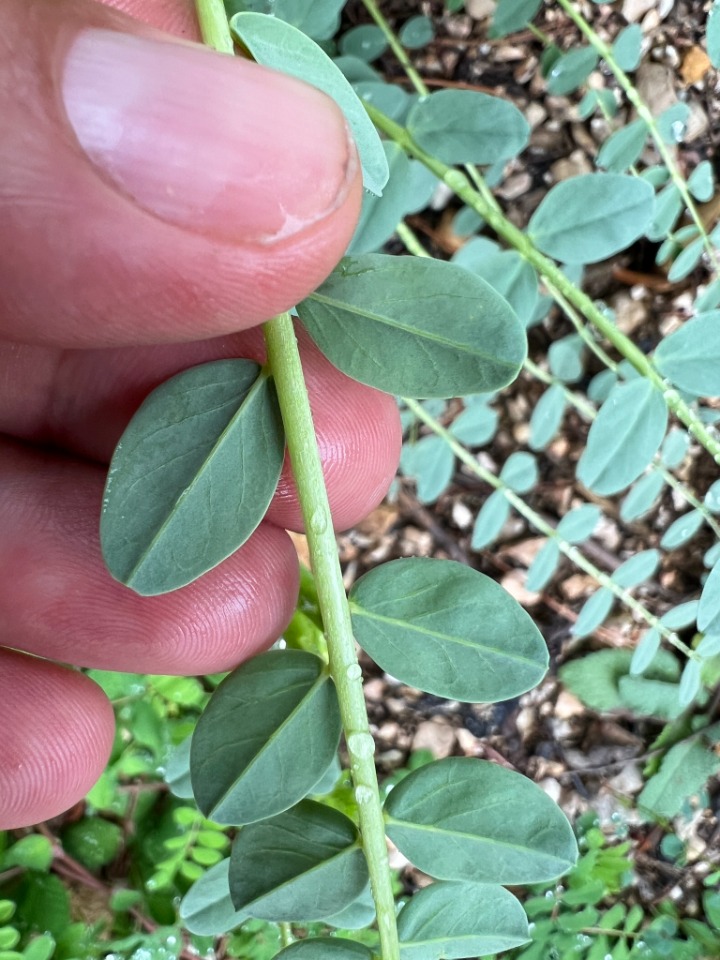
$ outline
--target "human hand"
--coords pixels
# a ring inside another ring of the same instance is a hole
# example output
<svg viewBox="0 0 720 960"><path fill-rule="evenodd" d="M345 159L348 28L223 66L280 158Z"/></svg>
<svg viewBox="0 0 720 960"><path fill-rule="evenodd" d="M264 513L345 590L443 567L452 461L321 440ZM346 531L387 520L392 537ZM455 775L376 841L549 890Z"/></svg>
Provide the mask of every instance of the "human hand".
<svg viewBox="0 0 720 960"><path fill-rule="evenodd" d="M106 462L132 413L152 387L182 369L215 358L264 356L259 323L303 298L328 274L347 246L358 215L362 193L359 166L341 114L325 95L259 66L170 39L161 28L188 42L196 38L191 0L111 0L144 23L89 0L5 0L0 64L0 169L0 432L0 625L0 829L35 823L57 814L82 797L103 769L112 741L113 713L101 690L82 674L52 662L133 672L201 674L230 668L275 641L294 611L298 562L285 528L302 529L299 506L287 467L265 522L236 554L197 582L169 596L140 598L110 578L100 556L98 526ZM381 499L395 470L400 440L395 401L340 375L299 333L335 526L351 527Z"/></svg>

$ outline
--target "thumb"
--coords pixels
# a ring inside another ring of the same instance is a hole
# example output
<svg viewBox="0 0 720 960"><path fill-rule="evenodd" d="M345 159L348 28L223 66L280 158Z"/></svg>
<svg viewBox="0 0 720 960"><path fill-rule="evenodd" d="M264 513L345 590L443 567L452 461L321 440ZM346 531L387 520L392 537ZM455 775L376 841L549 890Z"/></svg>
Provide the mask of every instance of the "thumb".
<svg viewBox="0 0 720 960"><path fill-rule="evenodd" d="M4 182L0 189L0 337L65 346L102 345L201 339L256 324L303 298L328 274L347 246L359 211L361 188L356 154L340 111L327 96L293 79L238 58L227 57L166 35L90 0L4 0L0 64L0 165Z"/></svg>

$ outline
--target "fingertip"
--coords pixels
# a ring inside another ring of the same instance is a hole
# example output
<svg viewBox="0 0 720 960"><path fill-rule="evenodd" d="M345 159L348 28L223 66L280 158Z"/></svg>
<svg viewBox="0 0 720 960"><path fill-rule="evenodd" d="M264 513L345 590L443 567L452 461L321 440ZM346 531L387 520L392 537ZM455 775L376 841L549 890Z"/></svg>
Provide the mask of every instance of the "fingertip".
<svg viewBox="0 0 720 960"><path fill-rule="evenodd" d="M4 731L0 741L0 830L32 825L58 815L80 800L89 791L104 769L112 746L114 727L113 711L102 690L86 676L49 662L0 648L0 728Z"/></svg>

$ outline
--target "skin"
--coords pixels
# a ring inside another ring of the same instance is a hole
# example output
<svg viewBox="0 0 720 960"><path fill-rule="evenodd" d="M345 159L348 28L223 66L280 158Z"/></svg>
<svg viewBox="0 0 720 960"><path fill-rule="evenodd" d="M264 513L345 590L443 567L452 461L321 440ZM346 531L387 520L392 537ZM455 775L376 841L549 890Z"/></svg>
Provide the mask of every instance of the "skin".
<svg viewBox="0 0 720 960"><path fill-rule="evenodd" d="M0 830L32 824L57 815L82 798L105 767L113 736L112 710L99 687L69 666L188 675L228 669L274 642L292 615L297 589L297 561L286 529L303 530L298 503L288 466L266 520L243 548L197 583L167 596L142 599L111 579L101 560L97 529L106 465L120 434L144 396L167 377L198 362L227 357L264 358L259 323L303 298L328 274L347 246L359 213L362 189L358 163L334 103L294 81L238 61L223 61L222 69L250 70L263 116L313 115L317 137L294 148L303 161L295 166L287 129L272 129L242 151L244 165L272 178L267 193L230 195L226 218L221 206L156 213L144 200L145 169L126 169L132 189L108 176L102 161L82 148L63 98L70 57L89 27L164 44L195 42L197 30L190 0L117 0L105 6L88 0L5 0L0 55L0 250L0 634L5 645L0 652ZM335 525L340 529L354 525L381 500L394 473L401 441L394 400L353 382L334 370L300 332L301 346ZM264 237L278 230L274 194L298 199L294 232L270 243ZM206 144L210 110L197 109ZM242 225L247 210L253 228Z"/></svg>

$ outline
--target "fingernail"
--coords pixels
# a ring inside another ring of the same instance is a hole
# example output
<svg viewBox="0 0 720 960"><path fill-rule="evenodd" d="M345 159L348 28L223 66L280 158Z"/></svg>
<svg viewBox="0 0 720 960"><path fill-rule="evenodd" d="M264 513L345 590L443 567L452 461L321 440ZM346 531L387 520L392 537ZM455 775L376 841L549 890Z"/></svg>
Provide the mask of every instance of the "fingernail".
<svg viewBox="0 0 720 960"><path fill-rule="evenodd" d="M69 48L62 78L62 94L68 119L83 150L105 177L140 206L168 222L224 240L272 243L287 238L325 217L342 202L355 176L356 154L340 111L318 90L242 59L221 55L190 44L172 43L103 29L85 29Z"/></svg>

